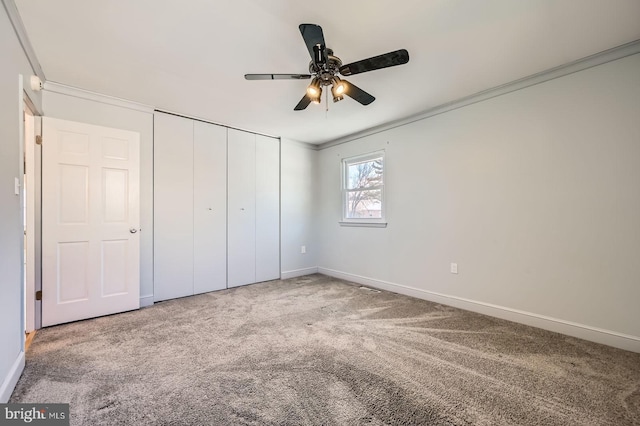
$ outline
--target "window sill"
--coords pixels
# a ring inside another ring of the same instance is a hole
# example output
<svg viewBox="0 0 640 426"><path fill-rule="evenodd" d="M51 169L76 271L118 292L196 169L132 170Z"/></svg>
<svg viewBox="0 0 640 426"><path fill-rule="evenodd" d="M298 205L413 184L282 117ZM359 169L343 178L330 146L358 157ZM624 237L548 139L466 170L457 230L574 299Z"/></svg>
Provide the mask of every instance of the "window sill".
<svg viewBox="0 0 640 426"><path fill-rule="evenodd" d="M361 227L382 228L386 228L387 226L387 222L373 222L351 221L341 221L340 220L339 225L345 227Z"/></svg>

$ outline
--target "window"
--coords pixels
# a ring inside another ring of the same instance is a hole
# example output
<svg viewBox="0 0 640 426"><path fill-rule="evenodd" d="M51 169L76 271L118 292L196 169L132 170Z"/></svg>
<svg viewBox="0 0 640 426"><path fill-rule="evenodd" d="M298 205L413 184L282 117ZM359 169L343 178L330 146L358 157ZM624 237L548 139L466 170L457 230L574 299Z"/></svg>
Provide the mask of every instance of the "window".
<svg viewBox="0 0 640 426"><path fill-rule="evenodd" d="M377 152L361 156L348 158L342 160L343 185L342 196L343 211L341 224L357 226L385 226L384 217L384 152Z"/></svg>

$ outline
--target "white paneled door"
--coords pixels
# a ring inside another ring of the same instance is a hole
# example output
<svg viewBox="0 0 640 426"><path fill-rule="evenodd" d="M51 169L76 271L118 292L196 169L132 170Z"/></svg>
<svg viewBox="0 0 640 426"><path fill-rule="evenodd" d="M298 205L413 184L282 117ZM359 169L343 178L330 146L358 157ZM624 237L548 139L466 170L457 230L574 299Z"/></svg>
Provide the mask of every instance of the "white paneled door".
<svg viewBox="0 0 640 426"><path fill-rule="evenodd" d="M47 326L131 310L139 308L139 133L49 118L43 120L42 180L42 325Z"/></svg>

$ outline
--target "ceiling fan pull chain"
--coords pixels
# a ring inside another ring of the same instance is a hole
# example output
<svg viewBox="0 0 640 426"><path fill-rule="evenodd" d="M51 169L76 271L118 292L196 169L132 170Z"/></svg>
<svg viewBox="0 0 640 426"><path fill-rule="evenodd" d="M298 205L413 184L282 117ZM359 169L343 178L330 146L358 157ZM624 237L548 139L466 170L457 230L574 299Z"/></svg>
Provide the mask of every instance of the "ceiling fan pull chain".
<svg viewBox="0 0 640 426"><path fill-rule="evenodd" d="M328 117L329 104L328 99L328 91L329 93L328 89L325 93L325 97L326 107L325 116Z"/></svg>

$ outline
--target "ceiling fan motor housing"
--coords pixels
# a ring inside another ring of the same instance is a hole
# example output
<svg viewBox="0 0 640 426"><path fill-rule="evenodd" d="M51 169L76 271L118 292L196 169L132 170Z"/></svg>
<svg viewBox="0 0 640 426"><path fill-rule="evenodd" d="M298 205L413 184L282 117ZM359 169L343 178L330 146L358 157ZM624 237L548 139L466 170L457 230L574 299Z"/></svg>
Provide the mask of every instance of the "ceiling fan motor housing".
<svg viewBox="0 0 640 426"><path fill-rule="evenodd" d="M321 86L327 86L331 84L334 76L339 73L339 69L342 65L341 59L333 55L333 51L330 49L326 49L326 63L322 64L317 64L312 61L309 64L309 73L315 76L319 79Z"/></svg>

